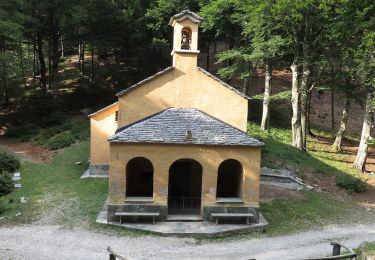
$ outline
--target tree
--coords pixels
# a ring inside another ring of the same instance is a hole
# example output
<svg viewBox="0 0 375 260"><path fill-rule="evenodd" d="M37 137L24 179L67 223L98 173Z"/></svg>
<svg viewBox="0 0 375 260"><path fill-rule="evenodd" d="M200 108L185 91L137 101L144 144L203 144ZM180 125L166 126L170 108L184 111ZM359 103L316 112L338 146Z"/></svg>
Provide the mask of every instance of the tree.
<svg viewBox="0 0 375 260"><path fill-rule="evenodd" d="M267 1L249 0L247 1L238 1L239 9L244 13L239 18L242 22L241 24L243 28L244 35L248 37L250 45L250 50L249 57L253 65L264 69L265 75L265 82L263 98L263 110L261 124L261 129L265 131L269 129L270 111L270 102L272 90L272 72L274 67L283 64L283 59L287 53L288 48L287 48L290 43L288 38L284 37L282 33L282 28L279 27L280 19L277 15L277 1Z"/></svg>
<svg viewBox="0 0 375 260"><path fill-rule="evenodd" d="M375 74L375 31L366 32L363 35L361 43L358 47L356 54L357 72L359 81L365 86L367 94L366 95L366 104L365 111L363 117L363 123L360 143L358 149L358 150L353 166L362 172L365 171L365 167L367 156L368 147L368 143L370 139L370 133L373 121L373 115L374 111L373 104L374 100L375 80L374 76ZM373 5L373 10L375 10L375 5Z"/></svg>

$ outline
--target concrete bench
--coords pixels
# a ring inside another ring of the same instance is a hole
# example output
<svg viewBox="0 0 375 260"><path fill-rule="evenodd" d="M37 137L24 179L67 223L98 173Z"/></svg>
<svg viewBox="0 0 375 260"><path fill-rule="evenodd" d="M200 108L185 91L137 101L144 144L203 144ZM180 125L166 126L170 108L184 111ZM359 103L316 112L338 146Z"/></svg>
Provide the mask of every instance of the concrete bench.
<svg viewBox="0 0 375 260"><path fill-rule="evenodd" d="M215 218L216 218L216 224L218 224L219 217L220 218L246 218L246 222L249 226L250 222L250 218L255 216L251 213L211 213L211 216Z"/></svg>
<svg viewBox="0 0 375 260"><path fill-rule="evenodd" d="M117 212L116 211L115 216L120 216L120 221L121 225L123 223L123 219L124 217L133 216L148 217L152 217L153 219L153 224L155 224L155 218L160 216L160 213L158 212Z"/></svg>

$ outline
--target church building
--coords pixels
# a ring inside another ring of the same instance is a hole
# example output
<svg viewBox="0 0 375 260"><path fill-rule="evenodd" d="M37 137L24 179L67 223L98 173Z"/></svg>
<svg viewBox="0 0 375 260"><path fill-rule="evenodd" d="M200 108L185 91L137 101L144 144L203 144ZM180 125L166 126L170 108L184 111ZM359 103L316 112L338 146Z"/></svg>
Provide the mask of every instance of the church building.
<svg viewBox="0 0 375 260"><path fill-rule="evenodd" d="M118 93L118 101L90 115L91 129L90 174L94 175L109 174L108 213L107 218L109 222L144 221L149 216L156 222L183 218L188 216L200 221L221 221L225 218L250 224L259 222L259 179L262 142L248 136L247 129L248 97L203 69L197 66L198 51L198 28L202 18L188 9L171 17L169 23L173 28L173 49L171 53L173 61L171 66Z"/></svg>

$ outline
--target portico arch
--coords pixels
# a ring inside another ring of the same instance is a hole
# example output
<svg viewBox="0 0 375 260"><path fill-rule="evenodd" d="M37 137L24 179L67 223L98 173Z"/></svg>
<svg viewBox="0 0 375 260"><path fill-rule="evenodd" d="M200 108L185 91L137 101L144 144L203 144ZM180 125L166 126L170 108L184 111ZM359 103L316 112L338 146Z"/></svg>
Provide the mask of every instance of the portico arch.
<svg viewBox="0 0 375 260"><path fill-rule="evenodd" d="M216 197L219 198L242 198L243 168L240 162L233 159L229 159L222 162L219 167L218 170L217 186L217 190Z"/></svg>
<svg viewBox="0 0 375 260"><path fill-rule="evenodd" d="M168 193L168 214L199 214L201 205L202 179L202 167L200 163L192 159L181 159L176 161L171 165L169 170Z"/></svg>
<svg viewBox="0 0 375 260"><path fill-rule="evenodd" d="M128 161L126 168L126 197L153 197L153 166L150 160L146 158L142 157L136 157Z"/></svg>

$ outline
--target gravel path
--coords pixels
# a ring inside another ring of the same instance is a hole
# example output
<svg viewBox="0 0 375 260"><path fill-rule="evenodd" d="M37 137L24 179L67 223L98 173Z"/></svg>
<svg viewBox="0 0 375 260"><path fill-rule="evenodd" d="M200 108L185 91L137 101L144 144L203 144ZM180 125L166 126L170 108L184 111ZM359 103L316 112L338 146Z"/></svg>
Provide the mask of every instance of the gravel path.
<svg viewBox="0 0 375 260"><path fill-rule="evenodd" d="M38 225L13 227L0 229L0 259L109 259L105 249L109 245L116 250L131 259L247 259L251 258L262 259L298 259L316 256L322 256L330 254L331 250L330 241L334 240L351 247L356 247L364 241L375 241L375 224L361 225L341 227L328 227L319 231L304 232L292 235L270 238L257 238L222 241L209 241L199 242L191 238L159 237L152 236L132 237L120 237L83 230L64 230L56 226L46 226Z"/></svg>

